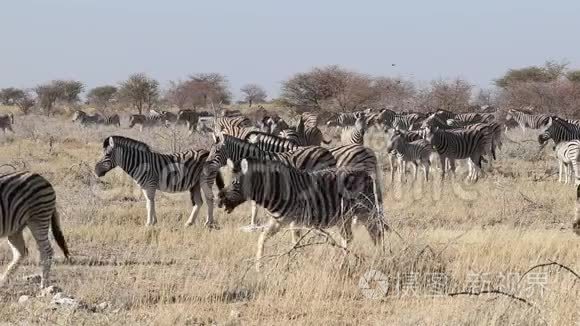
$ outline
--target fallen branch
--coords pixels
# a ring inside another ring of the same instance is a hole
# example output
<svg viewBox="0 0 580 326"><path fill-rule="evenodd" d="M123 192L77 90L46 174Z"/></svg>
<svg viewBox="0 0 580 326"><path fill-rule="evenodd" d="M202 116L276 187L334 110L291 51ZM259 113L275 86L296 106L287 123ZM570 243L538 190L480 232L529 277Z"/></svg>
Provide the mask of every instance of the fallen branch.
<svg viewBox="0 0 580 326"><path fill-rule="evenodd" d="M478 292L465 291L461 292L448 293L448 296L453 297L463 295L474 296L478 296L486 294L496 294L505 296L523 303L539 311L539 309L525 299L521 297L516 296L516 295L499 290L485 290Z"/></svg>
<svg viewBox="0 0 580 326"><path fill-rule="evenodd" d="M548 263L544 263L533 266L529 269L521 276L519 282L518 280L518 285L519 285L526 275L536 269L551 266L557 266L561 268L559 269L563 269L574 275L576 279L580 280L580 275L569 267L565 265L561 264L557 262L552 261Z"/></svg>

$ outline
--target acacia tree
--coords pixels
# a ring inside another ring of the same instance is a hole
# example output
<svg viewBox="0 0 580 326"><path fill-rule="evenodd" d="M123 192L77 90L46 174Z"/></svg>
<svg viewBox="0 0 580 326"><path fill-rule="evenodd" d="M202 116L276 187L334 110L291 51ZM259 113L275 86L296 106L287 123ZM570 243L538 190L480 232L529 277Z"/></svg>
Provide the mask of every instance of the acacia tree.
<svg viewBox="0 0 580 326"><path fill-rule="evenodd" d="M152 109L154 104L159 100L159 82L142 73L138 73L130 76L127 80L120 83L118 94L119 99L127 103L137 110L138 114L143 114L143 108Z"/></svg>
<svg viewBox="0 0 580 326"><path fill-rule="evenodd" d="M449 80L445 80L441 79L432 81L430 87L425 91L426 101L426 105L434 109L442 109L451 111L462 112L466 111L469 107L472 89L472 85L460 78Z"/></svg>
<svg viewBox="0 0 580 326"><path fill-rule="evenodd" d="M31 108L34 106L35 102L33 98L30 93L24 90L11 87L0 90L0 102L5 105L14 105L18 107L21 111L25 115L29 113Z"/></svg>
<svg viewBox="0 0 580 326"><path fill-rule="evenodd" d="M106 108L109 103L113 100L118 90L117 87L109 85L104 86L96 87L88 91L87 97L88 103L95 106L99 108Z"/></svg>
<svg viewBox="0 0 580 326"><path fill-rule="evenodd" d="M374 104L378 97L378 92L374 87L372 78L366 75L344 69L338 66L334 65L320 68L315 68L308 72L296 74L288 80L283 82L281 97L285 102L292 106L308 109L323 109L345 111L354 110L362 106Z"/></svg>
<svg viewBox="0 0 580 326"><path fill-rule="evenodd" d="M34 92L35 92L40 106L46 115L50 115L55 104L58 99L62 97L62 88L58 87L58 86L54 81L49 83L39 85L34 88Z"/></svg>
<svg viewBox="0 0 580 326"><path fill-rule="evenodd" d="M225 104L229 104L231 100L231 94L228 88L228 83L226 77L220 74L214 73L204 74L192 74L187 81L175 81L171 82L166 97L167 102L182 109L195 109L199 107L206 107L210 101L216 101Z"/></svg>
<svg viewBox="0 0 580 326"><path fill-rule="evenodd" d="M266 101L267 94L263 88L256 84L248 84L244 86L239 90L244 94L244 101L246 101L249 105L251 107L253 103L262 103Z"/></svg>

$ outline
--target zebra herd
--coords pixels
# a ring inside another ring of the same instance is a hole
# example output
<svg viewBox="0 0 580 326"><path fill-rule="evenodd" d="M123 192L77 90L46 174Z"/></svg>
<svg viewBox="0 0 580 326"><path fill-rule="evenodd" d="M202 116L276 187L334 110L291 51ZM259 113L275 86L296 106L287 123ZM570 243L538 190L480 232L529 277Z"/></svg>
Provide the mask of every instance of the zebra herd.
<svg viewBox="0 0 580 326"><path fill-rule="evenodd" d="M261 231L256 254L256 264L259 269L265 242L283 227L289 225L294 242L300 237L299 227L327 228L337 226L345 247L352 241L352 225L355 220L364 225L375 244L381 244L388 227L383 206L382 173L375 151L364 144L366 131L372 128L386 131L386 151L391 161L391 181L397 168L402 181L408 163L412 164L416 180L419 167L423 168L425 181L429 180L430 168L438 157L443 179L447 170L454 174L457 160L467 159L469 164L468 181L477 182L484 162L492 163L502 145L503 126L493 114L483 113L457 114L442 110L426 114L410 112L402 113L387 109L367 110L342 114L330 118L325 125L341 129L343 144L321 147L329 144L319 127L319 118L312 114L302 114L293 127L278 117L265 117L256 124L243 115L217 117L213 123L214 142L209 149L196 149L170 154L158 153L145 143L123 136L109 136L102 143L103 156L95 165L95 174L100 178L116 167L126 172L141 188L146 199L147 225L154 225L157 221L155 198L157 192L189 192L193 208L185 224L189 226L194 223L204 200L208 206L205 224L209 227L217 227L213 214L214 198L213 189L214 181L218 189L217 205L229 214L246 201L252 202L250 226L257 227L257 207L262 205L271 215ZM26 253L22 233L25 226L30 228L40 250L42 269L41 287L47 286L53 252L48 239L49 228L66 257L70 254L60 227L54 190L48 181L34 173L23 172L0 175L0 237L7 237L13 252L13 259L0 281L6 281ZM560 181L574 173L577 186L580 181L578 167L580 156L580 123L554 116L536 115L511 109L505 117L526 129L542 129L537 141L543 148L551 138L560 164ZM186 113L159 112L144 118L135 116L130 121L142 128L154 121L161 124L184 122L190 127L200 118L198 114L193 118ZM77 112L73 120L84 124L119 124L119 116L90 115ZM577 219L573 224L574 231L580 235L580 185L577 189ZM227 165L233 173L229 185L224 184L220 169ZM0 127L11 126L14 118L3 116L0 120Z"/></svg>

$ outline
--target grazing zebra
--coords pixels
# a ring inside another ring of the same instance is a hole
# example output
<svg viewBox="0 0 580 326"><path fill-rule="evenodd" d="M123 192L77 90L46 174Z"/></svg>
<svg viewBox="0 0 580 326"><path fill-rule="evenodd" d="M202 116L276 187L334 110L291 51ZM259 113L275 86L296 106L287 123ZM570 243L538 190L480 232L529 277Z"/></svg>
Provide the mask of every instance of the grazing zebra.
<svg viewBox="0 0 580 326"><path fill-rule="evenodd" d="M338 226L345 248L353 238L351 226L354 218L363 223L375 244L382 243L384 233L388 228L383 218L376 216L372 200L373 196L372 179L365 171L344 169L331 169L312 172L298 169L279 162L269 162L258 159L244 159L233 164L229 163L233 171L233 179L230 185L220 191L218 197L218 207L224 207L228 214L245 201L252 200L267 209L272 217L261 234L258 243L256 268L259 270L266 240L274 235L285 225L305 226L323 229ZM297 232L292 232L295 243Z"/></svg>
<svg viewBox="0 0 580 326"><path fill-rule="evenodd" d="M6 130L8 130L14 133L12 126L14 123L14 117L12 113L11 113L7 115L0 115L0 129L2 129L4 134L5 132L6 134Z"/></svg>
<svg viewBox="0 0 580 326"><path fill-rule="evenodd" d="M547 126L549 122L550 115L544 114L532 114L512 109L509 109L506 117L506 121L512 120L518 123L521 128L524 134L527 128L532 129L541 129Z"/></svg>
<svg viewBox="0 0 580 326"><path fill-rule="evenodd" d="M367 119L364 113L360 113L357 118L353 127L344 127L342 134L342 142L345 144L353 144L364 145L364 138L367 127Z"/></svg>
<svg viewBox="0 0 580 326"><path fill-rule="evenodd" d="M170 124L178 122L177 121L177 115L171 112L167 111L159 111L151 109L149 113L150 118L151 117L158 117L167 128Z"/></svg>
<svg viewBox="0 0 580 326"><path fill-rule="evenodd" d="M42 269L40 288L48 287L50 270L54 253L49 240L49 229L52 229L52 233L58 245L63 252L65 257L69 258L69 251L61 229L59 215L56 208L56 194L51 184L44 178L36 173L24 172L18 172L9 174L0 175L0 238L7 237L12 250L13 257L5 272L0 278L0 285L4 284L16 270L27 251L23 236L23 229L27 226L36 242L39 250Z"/></svg>
<svg viewBox="0 0 580 326"><path fill-rule="evenodd" d="M482 126L481 128L449 131L442 130L435 127L426 127L427 139L439 155L442 169L441 179L445 179L446 161L448 159L451 167L451 172L455 174L455 159L465 159L469 158L469 167L468 180L477 181L480 173L483 156L491 146L491 131L488 130L489 127Z"/></svg>
<svg viewBox="0 0 580 326"><path fill-rule="evenodd" d="M289 125L281 118L277 116L275 117L269 117L266 122L266 124L268 127L268 132L273 135L278 135L280 132L289 128Z"/></svg>
<svg viewBox="0 0 580 326"><path fill-rule="evenodd" d="M549 117L546 125L547 129L543 133L538 136L538 141L540 145L540 150L544 147L551 138L556 145L564 141L568 141L578 139L580 139L580 126L569 122L564 119L555 116L553 117Z"/></svg>
<svg viewBox="0 0 580 326"><path fill-rule="evenodd" d="M431 145L428 141L421 139L410 142L406 141L405 137L400 134L396 133L394 137L388 142L386 149L392 159L397 158L399 171L400 180L403 181L403 178L406 172L406 162L412 162L414 167L414 177L413 181L416 181L418 172L419 164L421 164L423 168L425 181L428 181L428 177L431 163L430 159L433 151ZM394 180L394 168L391 169L391 180ZM392 167L395 165L391 163Z"/></svg>
<svg viewBox="0 0 580 326"><path fill-rule="evenodd" d="M151 127L164 124L164 120L162 116L160 115L147 116L140 114L134 114L130 116L129 123L129 128L133 128L134 126L138 125L141 132L142 132L145 127L151 128Z"/></svg>
<svg viewBox="0 0 580 326"><path fill-rule="evenodd" d="M232 136L216 133L214 136L215 143L212 145L209 157L207 161L208 174L211 175L227 164L228 159L235 161L250 157L259 159L263 161L279 161L302 170L320 170L335 167L337 162L333 155L326 149L314 146L304 147L300 147L293 151L276 153L264 151L255 145ZM251 220L251 227L256 225L257 208L253 202Z"/></svg>
<svg viewBox="0 0 580 326"><path fill-rule="evenodd" d="M197 125L199 121L199 116L196 111L190 110L180 110L177 115L176 120L176 124L182 123L186 123L187 129L191 132L195 131L197 129Z"/></svg>
<svg viewBox="0 0 580 326"><path fill-rule="evenodd" d="M571 141L561 142L556 145L554 149L559 163L559 182L563 182L567 185L572 174L575 176L575 183L577 186L580 182L580 171L578 170L580 158L580 140L573 140ZM562 175L565 174L565 181L563 180Z"/></svg>
<svg viewBox="0 0 580 326"><path fill-rule="evenodd" d="M187 221L186 226L193 224L203 203L200 188L202 189L208 206L206 226L213 226L213 195L211 188L213 184L213 178L209 178L202 172L209 154L208 150L191 150L179 153L163 154L152 151L148 145L130 138L119 136L110 136L103 141L104 156L95 166L95 173L98 177L102 177L111 170L118 166L136 181L142 190L147 200L147 225L154 225L157 221L155 207L155 195L157 190L172 193L189 191L193 209ZM214 175L219 188L223 188L223 181L219 172Z"/></svg>

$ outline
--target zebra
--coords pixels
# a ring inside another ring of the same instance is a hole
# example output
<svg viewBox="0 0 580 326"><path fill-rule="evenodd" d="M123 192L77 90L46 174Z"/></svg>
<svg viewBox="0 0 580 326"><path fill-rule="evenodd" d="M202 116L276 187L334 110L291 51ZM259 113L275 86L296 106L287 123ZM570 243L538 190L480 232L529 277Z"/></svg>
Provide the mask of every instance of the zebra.
<svg viewBox="0 0 580 326"><path fill-rule="evenodd" d="M141 132L142 132L145 127L150 128L159 125L164 124L164 120L162 116L160 115L147 116L140 114L134 114L130 116L129 123L129 128L133 128L134 126L138 125Z"/></svg>
<svg viewBox="0 0 580 326"><path fill-rule="evenodd" d="M379 211L382 212L383 207L382 188L380 179L382 175L375 152L371 149L367 147L355 144L341 146L328 148L329 152L335 157L337 167L363 170L369 174L373 179L376 197L375 202ZM255 145L258 149L276 153L294 151L300 148L296 143L288 139L257 133L250 133L248 137L248 141Z"/></svg>
<svg viewBox="0 0 580 326"><path fill-rule="evenodd" d="M580 172L578 169L578 164L580 160L580 140L573 140L571 141L561 142L555 145L554 150L557 158L559 162L559 182L563 182L562 174L565 174L565 179L564 183L568 184L570 176L574 173L575 179L575 183L576 185L580 184Z"/></svg>
<svg viewBox="0 0 580 326"><path fill-rule="evenodd" d="M261 150L269 152L281 152L292 151L298 149L299 147L295 142L289 139L258 131L253 131L248 133L244 139L246 141L253 144L257 145Z"/></svg>
<svg viewBox="0 0 580 326"><path fill-rule="evenodd" d="M526 131L526 128L533 129L540 129L545 128L548 124L551 116L546 114L532 114L517 110L509 109L505 119L508 121L512 120L518 123L524 135Z"/></svg>
<svg viewBox="0 0 580 326"><path fill-rule="evenodd" d="M99 124L102 119L101 115L97 113L92 115L90 115L81 110L76 110L73 115L72 117L72 121L73 123L78 121L82 126L87 126L92 124L96 125Z"/></svg>
<svg viewBox="0 0 580 326"><path fill-rule="evenodd" d="M279 153L263 151L257 146L253 144L229 135L217 133L214 136L214 143L211 148L209 158L207 159L208 165L209 175L211 175L227 164L227 158L236 161L245 158L251 157L260 159L263 161L279 161L302 170L317 170L329 168L336 166L336 160L332 154L326 149L316 146L300 147L293 151ZM250 227L256 227L257 208L254 202L252 208Z"/></svg>
<svg viewBox="0 0 580 326"><path fill-rule="evenodd" d="M419 164L422 165L424 173L424 180L428 181L429 178L430 162L433 151L430 143L424 139L420 139L410 142L406 141L405 137L398 133L396 133L388 143L386 149L389 154L391 159L397 158L399 171L399 177L402 182L403 177L406 172L406 162L412 162L414 167L414 181L416 181L418 172ZM391 162L391 180L394 180L394 164Z"/></svg>
<svg viewBox="0 0 580 326"><path fill-rule="evenodd" d="M451 173L455 174L455 159L465 159L469 158L469 171L467 179L476 182L480 174L483 155L491 145L491 132L487 130L490 127L482 126L481 128L450 131L446 131L435 127L426 127L427 136L426 140L430 142L435 150L439 154L442 171L441 178L445 179L446 161L448 158L451 168Z"/></svg>
<svg viewBox="0 0 580 326"><path fill-rule="evenodd" d="M304 122L304 127L307 128L314 128L318 127L319 122L318 115L314 113L310 112L303 112L301 116Z"/></svg>
<svg viewBox="0 0 580 326"><path fill-rule="evenodd" d="M556 145L564 141L568 141L578 139L580 139L580 126L569 122L564 119L555 116L553 117L549 117L546 124L547 128L543 133L538 136L538 140L540 147L540 151L545 146L550 139L552 139Z"/></svg>
<svg viewBox="0 0 580 326"><path fill-rule="evenodd" d="M280 136L291 140L295 142L300 146L319 146L323 143L327 145L332 141L325 140L321 131L318 127L314 126L307 127L304 120L301 116L295 130L289 129L283 130L280 134Z"/></svg>
<svg viewBox="0 0 580 326"><path fill-rule="evenodd" d="M152 109L149 112L149 117L157 117L167 128L170 124L178 122L177 121L177 115L171 112L167 111L159 111Z"/></svg>
<svg viewBox="0 0 580 326"><path fill-rule="evenodd" d="M14 115L11 113L7 114L9 115L0 115L0 129L2 129L4 134L5 132L6 134L6 130L8 130L13 133L14 133L12 126L14 123Z"/></svg>
<svg viewBox="0 0 580 326"><path fill-rule="evenodd" d="M250 119L244 116L235 116L231 117L223 116L216 119L215 124L217 131L242 139L249 133L256 130L252 125L252 123Z"/></svg>
<svg viewBox="0 0 580 326"><path fill-rule="evenodd" d="M78 121L81 125L85 127L89 125L111 125L115 126L120 127L120 118L118 114L108 115L101 115L97 113L90 115L85 112L81 110L76 110L72 119L73 123Z"/></svg>
<svg viewBox="0 0 580 326"><path fill-rule="evenodd" d="M278 162L270 162L248 157L235 163L228 163L233 173L233 179L230 185L220 191L218 195L218 207L223 207L228 214L234 211L236 207L248 200L254 201L268 210L272 217L260 235L256 257L256 268L259 272L266 241L275 234L285 225L313 227L323 229L335 226L339 227L343 245L346 248L353 238L351 226L354 218L363 223L375 245L381 244L385 233L388 228L383 218L376 216L372 200L373 196L372 179L366 172L360 170L338 169L328 169L314 172L301 170ZM298 232L292 234L296 244Z"/></svg>
<svg viewBox="0 0 580 326"><path fill-rule="evenodd" d="M172 193L189 191L193 209L185 225L190 226L195 222L200 208L203 204L200 187L203 191L208 207L205 225L209 227L215 226L213 215L213 194L211 190L214 177L219 188L223 188L223 181L220 173L214 174L211 180L203 172L209 152L205 150L189 150L181 153L163 154L151 150L147 144L133 139L120 136L110 136L104 140L103 145L104 156L95 164L95 173L98 177L102 177L115 167L119 167L135 180L142 190L147 200L147 226L154 225L157 221L155 207L155 195L157 190L164 192Z"/></svg>
<svg viewBox="0 0 580 326"><path fill-rule="evenodd" d="M177 115L176 120L176 124L185 123L188 130L191 132L197 129L197 125L199 121L199 116L196 111L190 110L180 110Z"/></svg>
<svg viewBox="0 0 580 326"><path fill-rule="evenodd" d="M39 250L42 273L40 287L44 288L48 286L50 270L54 253L49 240L49 229L52 229L52 233L58 245L67 259L69 258L69 250L60 226L60 220L56 205L56 195L51 183L38 174L26 171L0 175L0 238L7 237L12 250L13 257L5 272L0 278L0 285L4 284L15 271L23 258L28 253L23 236L23 229L27 226L36 242Z"/></svg>
<svg viewBox="0 0 580 326"><path fill-rule="evenodd" d="M365 133L367 129L367 119L365 113L360 113L357 118L353 127L346 127L343 129L342 136L343 143L348 144L353 144L364 145L364 139Z"/></svg>

